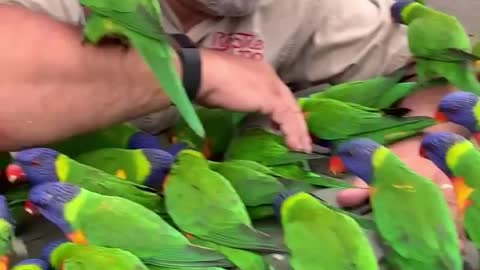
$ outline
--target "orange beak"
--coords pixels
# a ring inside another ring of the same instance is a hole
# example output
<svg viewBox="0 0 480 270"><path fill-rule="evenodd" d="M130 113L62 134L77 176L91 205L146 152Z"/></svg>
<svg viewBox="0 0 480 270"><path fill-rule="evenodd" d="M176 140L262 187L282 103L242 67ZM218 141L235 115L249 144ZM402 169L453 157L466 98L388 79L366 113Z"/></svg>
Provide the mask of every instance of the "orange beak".
<svg viewBox="0 0 480 270"><path fill-rule="evenodd" d="M478 133L474 133L473 135L478 145L479 143L480 145L480 132L476 132Z"/></svg>
<svg viewBox="0 0 480 270"><path fill-rule="evenodd" d="M6 176L9 182L11 183L15 183L20 181L24 181L26 179L26 175L23 170L19 165L15 164L9 164L6 169Z"/></svg>
<svg viewBox="0 0 480 270"><path fill-rule="evenodd" d="M437 122L438 123L443 123L448 122L448 118L447 117L444 113L437 111L435 114L434 118Z"/></svg>
<svg viewBox="0 0 480 270"><path fill-rule="evenodd" d="M24 207L25 211L29 214L34 216L39 214L39 212L35 206L29 201L26 201Z"/></svg>
<svg viewBox="0 0 480 270"><path fill-rule="evenodd" d="M425 149L421 147L419 151L419 155L424 158L427 158L428 159Z"/></svg>
<svg viewBox="0 0 480 270"><path fill-rule="evenodd" d="M169 143L173 144L177 143L177 137L174 135L172 134L168 136L168 139Z"/></svg>
<svg viewBox="0 0 480 270"><path fill-rule="evenodd" d="M9 261L10 261L8 256L4 256L0 257L0 270L8 270L9 268Z"/></svg>
<svg viewBox="0 0 480 270"><path fill-rule="evenodd" d="M339 156L332 156L330 159L329 164L329 168L331 172L335 175L340 174L346 172L346 169L343 163L343 162Z"/></svg>

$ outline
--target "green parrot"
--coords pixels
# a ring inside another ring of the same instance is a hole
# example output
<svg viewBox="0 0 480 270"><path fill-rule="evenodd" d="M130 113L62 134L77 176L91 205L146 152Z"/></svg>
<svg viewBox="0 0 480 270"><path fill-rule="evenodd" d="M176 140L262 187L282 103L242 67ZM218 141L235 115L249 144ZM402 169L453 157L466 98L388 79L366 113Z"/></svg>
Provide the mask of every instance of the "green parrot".
<svg viewBox="0 0 480 270"><path fill-rule="evenodd" d="M114 148L105 148L81 154L74 159L83 164L88 165L123 179L142 185L147 186L155 190L161 190L161 182L167 173L174 160L173 156L167 152L159 149L140 149L134 150Z"/></svg>
<svg viewBox="0 0 480 270"><path fill-rule="evenodd" d="M160 143L157 137L141 131L130 124L124 123L126 124L120 124L114 125L101 129L69 138L48 146L49 147L71 157L75 157L83 153L92 151L103 148L121 148L136 149L151 148L160 149Z"/></svg>
<svg viewBox="0 0 480 270"><path fill-rule="evenodd" d="M399 82L406 73L404 69L402 69L388 76L380 76L367 80L348 82L332 86L309 96L309 98L328 98L340 101L353 103L373 108L383 109L391 106L403 98L422 88L420 85L414 82L409 82L401 83Z"/></svg>
<svg viewBox="0 0 480 270"><path fill-rule="evenodd" d="M209 168L221 175L227 180L228 180L244 203L248 207L256 207L264 205L272 205L273 199L277 194L286 190L284 185L276 179L275 173L269 168L254 161L242 160L231 160L224 162L209 162Z"/></svg>
<svg viewBox="0 0 480 270"><path fill-rule="evenodd" d="M242 160L252 160L267 166L271 166L289 164L314 159L324 158L324 156L291 151L285 143L283 137L268 130L261 128L249 128L243 132L240 136L233 138L226 152L225 156L227 160L235 159Z"/></svg>
<svg viewBox="0 0 480 270"><path fill-rule="evenodd" d="M15 227L15 222L12 217L9 209L7 200L5 196L0 195L0 270L9 270L9 256L11 251L12 243L14 235Z"/></svg>
<svg viewBox="0 0 480 270"><path fill-rule="evenodd" d="M210 109L198 106L196 108L197 114L204 126L206 134L205 138L199 137L188 125L182 118L176 124L169 132L169 140L171 144L181 143L185 143L193 149L203 153L207 159L218 158L224 153L234 134L236 126L245 118L246 114L237 112L229 111L221 109Z"/></svg>
<svg viewBox="0 0 480 270"><path fill-rule="evenodd" d="M400 118L383 115L378 109L365 107L357 104L341 102L336 100L325 98L302 98L298 101L304 113L309 130L313 137L318 140L317 144L336 147L340 143L355 138L364 137L369 138L381 144L390 144L418 134L428 127L435 125L435 120L428 117L406 117Z"/></svg>
<svg viewBox="0 0 480 270"><path fill-rule="evenodd" d="M167 93L171 100L177 107L179 112L197 135L203 138L206 134L200 121L177 73L173 61L175 54L161 23L162 12L158 0L125 0L121 1L109 0L80 0L81 4L89 9L92 13L88 16L84 30L84 36L85 40L96 45L104 38L113 36L126 38L129 42L140 54L149 66L165 92Z"/></svg>
<svg viewBox="0 0 480 270"><path fill-rule="evenodd" d="M11 268L11 270L49 270L49 264L43 260L39 259L28 259L21 261ZM69 270L69 268L66 268L62 270ZM73 269L72 267L70 270ZM4 269L7 270L7 268Z"/></svg>
<svg viewBox="0 0 480 270"><path fill-rule="evenodd" d="M208 162L201 153L193 150L187 149L179 152L169 174L165 180L164 187L165 202L168 213L176 225L184 232L204 240L228 247L268 253L283 252L285 251L268 235L255 229L252 224L245 206L231 184L221 175L211 170Z"/></svg>
<svg viewBox="0 0 480 270"><path fill-rule="evenodd" d="M54 269L59 270L104 270L108 269L123 270L148 270L148 267L140 261L141 260L131 253L117 248L112 248L72 243L61 240L52 242L46 245L41 253L44 260L50 262Z"/></svg>
<svg viewBox="0 0 480 270"><path fill-rule="evenodd" d="M416 63L417 81L421 83L440 77L447 79L453 85L465 91L469 91L480 94L480 84L477 80L473 64L480 58L471 53L471 46L470 39L463 26L455 17L418 3L412 0L396 1L391 8L392 15L396 22L408 25L408 42L410 50L415 59Z"/></svg>
<svg viewBox="0 0 480 270"><path fill-rule="evenodd" d="M285 192L278 195L274 203L277 216L282 225L285 243L290 251L290 264L294 270L343 270L347 269L364 270L375 270L379 269L375 254L366 236L359 225L350 217L332 210L307 193L301 192Z"/></svg>
<svg viewBox="0 0 480 270"><path fill-rule="evenodd" d="M97 169L80 163L52 149L44 148L32 148L18 151L13 160L21 167L25 173L29 183L34 186L50 182L65 182L77 185L88 190L105 195L122 197L140 204L158 214L167 217L163 199L155 193L150 188L127 181L121 179Z"/></svg>
<svg viewBox="0 0 480 270"><path fill-rule="evenodd" d="M123 198L114 196L106 196L83 189L74 185L55 182L34 186L31 190L29 196L30 205L48 220L57 225L72 242L79 244L87 244L121 249L130 252L141 260L144 264L158 266L175 268L190 267L231 267L232 263L221 254L214 250L191 244L185 236L176 230L153 212L138 204Z"/></svg>
<svg viewBox="0 0 480 270"><path fill-rule="evenodd" d="M439 187L431 180L419 175L412 171L393 153L387 148L369 139L362 138L352 140L340 145L336 156L332 157L330 167L332 171L342 172L347 170L367 182L370 186L370 202L372 206L374 219L381 238L390 251L386 258L389 269L416 270L442 269L447 270L463 270L463 262L455 223L444 196Z"/></svg>
<svg viewBox="0 0 480 270"><path fill-rule="evenodd" d="M477 249L480 249L480 194L478 190L480 190L480 180L478 176L480 172L478 165L480 158L480 152L469 140L459 135L448 132L435 132L427 135L422 139L421 148L421 155L429 159L451 179L456 195L456 201L460 216L469 237L475 245Z"/></svg>
<svg viewBox="0 0 480 270"><path fill-rule="evenodd" d="M268 167L279 177L296 182L302 182L317 186L340 188L348 188L353 186L343 180L324 175L322 175L312 172L308 167L307 160L325 158L325 156L293 152L286 146L282 137L267 130L260 128L252 128L246 130L239 136L233 139L226 153L226 160L248 160L257 162Z"/></svg>

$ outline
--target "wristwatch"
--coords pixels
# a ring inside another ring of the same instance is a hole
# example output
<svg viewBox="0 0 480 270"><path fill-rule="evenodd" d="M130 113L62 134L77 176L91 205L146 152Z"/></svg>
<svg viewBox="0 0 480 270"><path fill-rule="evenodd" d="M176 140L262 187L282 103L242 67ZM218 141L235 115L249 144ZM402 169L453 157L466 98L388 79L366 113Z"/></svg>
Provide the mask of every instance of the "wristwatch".
<svg viewBox="0 0 480 270"><path fill-rule="evenodd" d="M193 101L195 100L197 96L201 86L201 81L202 67L200 54L199 50L189 37L183 34L168 34L173 40L176 44L176 49L182 64L183 72L183 85L185 89L190 100Z"/></svg>

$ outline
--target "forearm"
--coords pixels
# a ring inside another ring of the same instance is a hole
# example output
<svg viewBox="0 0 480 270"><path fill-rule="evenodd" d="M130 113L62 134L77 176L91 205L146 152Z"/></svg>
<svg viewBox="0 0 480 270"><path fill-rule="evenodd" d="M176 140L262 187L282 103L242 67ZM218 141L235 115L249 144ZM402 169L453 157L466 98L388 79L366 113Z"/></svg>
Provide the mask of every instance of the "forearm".
<svg viewBox="0 0 480 270"><path fill-rule="evenodd" d="M400 106L412 109L410 115L415 116L428 116L433 117L439 103L442 97L450 92L455 91L453 87L435 87L437 88L425 89L405 99L400 105ZM410 156L417 153L420 145L421 135L413 138L397 143L391 147L399 156ZM469 134L467 130L453 123L442 123L434 126L426 130L427 132L438 131L448 131L460 134L467 137Z"/></svg>
<svg viewBox="0 0 480 270"><path fill-rule="evenodd" d="M20 8L0 5L0 73L2 77L0 81L0 101L2 101L0 113L0 150L9 150L27 146L47 143L76 134L133 118L168 106L169 100L158 87L154 78L147 67L134 51L115 46L98 48L81 44L81 30L58 22L46 16Z"/></svg>

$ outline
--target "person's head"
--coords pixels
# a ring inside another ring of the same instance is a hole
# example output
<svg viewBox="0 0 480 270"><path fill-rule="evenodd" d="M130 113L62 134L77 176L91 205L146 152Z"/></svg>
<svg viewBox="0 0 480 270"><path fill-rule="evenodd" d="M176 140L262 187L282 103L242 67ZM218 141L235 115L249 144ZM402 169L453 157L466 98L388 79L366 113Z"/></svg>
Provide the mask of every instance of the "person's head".
<svg viewBox="0 0 480 270"><path fill-rule="evenodd" d="M215 16L226 17L239 17L246 16L253 13L261 0L193 0L200 4L205 8L204 10L208 13Z"/></svg>

